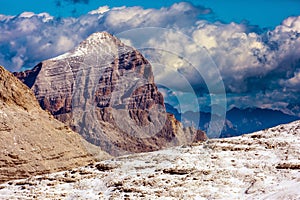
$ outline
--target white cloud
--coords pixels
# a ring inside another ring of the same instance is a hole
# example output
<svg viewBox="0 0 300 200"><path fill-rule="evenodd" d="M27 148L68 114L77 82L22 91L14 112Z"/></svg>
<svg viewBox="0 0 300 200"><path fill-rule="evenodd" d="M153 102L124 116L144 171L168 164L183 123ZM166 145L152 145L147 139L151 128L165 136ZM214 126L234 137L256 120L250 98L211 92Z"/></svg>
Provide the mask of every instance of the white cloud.
<svg viewBox="0 0 300 200"><path fill-rule="evenodd" d="M109 6L105 5L107 6L102 6L95 10L93 10L87 13L92 15L95 14L104 14L104 13L109 11L110 10Z"/></svg>
<svg viewBox="0 0 300 200"><path fill-rule="evenodd" d="M299 34L300 30L300 16L296 16L298 17L290 17L286 19L282 22L282 25L277 27L276 30L276 31L281 32L289 32L291 31L298 32Z"/></svg>
<svg viewBox="0 0 300 200"><path fill-rule="evenodd" d="M14 56L12 59L12 63L17 67L21 67L24 63L23 58L22 60L22 56Z"/></svg>
<svg viewBox="0 0 300 200"><path fill-rule="evenodd" d="M71 41L73 40L65 36L61 36L58 38L57 45L57 50L61 52L65 52L69 50L75 46L74 41Z"/></svg>
<svg viewBox="0 0 300 200"><path fill-rule="evenodd" d="M295 92L299 92L300 84L300 68L298 71L294 73L294 75L290 78L286 80L281 80L280 83L281 83L283 87L285 87L295 90Z"/></svg>

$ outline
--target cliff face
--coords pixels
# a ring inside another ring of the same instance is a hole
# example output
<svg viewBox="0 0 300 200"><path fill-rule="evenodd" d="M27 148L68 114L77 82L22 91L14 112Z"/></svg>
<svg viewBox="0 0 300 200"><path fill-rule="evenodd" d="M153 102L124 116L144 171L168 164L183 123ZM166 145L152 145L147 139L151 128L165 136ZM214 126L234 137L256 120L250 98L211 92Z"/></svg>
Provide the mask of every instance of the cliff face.
<svg viewBox="0 0 300 200"><path fill-rule="evenodd" d="M180 123L171 115L166 113L162 94L158 90L155 84L151 64L135 49L125 45L119 40L106 32L93 34L72 51L55 58L44 61L31 70L14 74L33 90L42 108L51 112L56 118L70 126L90 142L99 146L111 154L116 155L127 153L149 151L190 142L196 137L196 130L190 129L183 129Z"/></svg>
<svg viewBox="0 0 300 200"><path fill-rule="evenodd" d="M77 166L81 166L94 161L95 159L92 154L93 151L99 159L108 158L109 156L95 147L85 142L82 137L60 122L55 119L48 113L41 109L32 91L20 81L10 73L0 66L0 144L1 148L0 153L0 182L15 179L24 178L32 175L48 173L63 170L70 169Z"/></svg>

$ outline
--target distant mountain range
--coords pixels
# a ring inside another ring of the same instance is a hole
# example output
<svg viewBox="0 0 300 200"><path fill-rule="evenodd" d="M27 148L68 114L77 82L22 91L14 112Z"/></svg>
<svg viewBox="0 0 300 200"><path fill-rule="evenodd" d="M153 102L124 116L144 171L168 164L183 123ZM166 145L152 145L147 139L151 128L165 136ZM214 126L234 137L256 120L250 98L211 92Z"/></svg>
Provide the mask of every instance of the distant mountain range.
<svg viewBox="0 0 300 200"><path fill-rule="evenodd" d="M256 108L252 108L240 109L235 107L226 112L225 124L222 131L220 137L227 137L236 136L257 131L276 126L282 124L288 123L300 119L300 117L296 116L289 115L277 110ZM197 112L189 111L181 113L175 108L171 104L165 103L166 110L174 115L176 119L180 121L185 125L192 125L199 129L207 131L208 126L211 119L211 113L205 112ZM220 117L215 115L216 119L220 119ZM195 125L198 121L198 126Z"/></svg>

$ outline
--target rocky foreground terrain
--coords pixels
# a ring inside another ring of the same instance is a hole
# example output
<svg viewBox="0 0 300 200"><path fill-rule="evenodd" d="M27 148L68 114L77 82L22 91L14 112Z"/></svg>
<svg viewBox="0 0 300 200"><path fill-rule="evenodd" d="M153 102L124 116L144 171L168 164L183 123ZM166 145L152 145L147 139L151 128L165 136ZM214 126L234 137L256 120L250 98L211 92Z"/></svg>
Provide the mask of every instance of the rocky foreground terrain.
<svg viewBox="0 0 300 200"><path fill-rule="evenodd" d="M289 124L282 125L266 130L247 135L224 139L211 139L205 142L171 148L149 153L133 154L108 160L62 172L37 176L27 179L10 181L0 185L0 199L7 199L273 199L300 199L300 120Z"/></svg>
<svg viewBox="0 0 300 200"><path fill-rule="evenodd" d="M55 119L52 115L41 109L32 91L9 72L0 66L0 158L0 183L13 179L17 179L29 177L38 174L43 174L57 171L70 169L75 167L82 166L95 161L97 159L105 159L109 158L108 154L100 150L101 149L88 143L78 134L74 132L64 124Z"/></svg>

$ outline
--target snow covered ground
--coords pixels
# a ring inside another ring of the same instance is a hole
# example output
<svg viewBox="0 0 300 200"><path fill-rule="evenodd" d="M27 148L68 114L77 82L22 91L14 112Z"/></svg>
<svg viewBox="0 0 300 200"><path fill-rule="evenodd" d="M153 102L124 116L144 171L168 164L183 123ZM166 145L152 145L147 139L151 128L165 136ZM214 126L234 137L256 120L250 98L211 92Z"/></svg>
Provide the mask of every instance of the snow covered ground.
<svg viewBox="0 0 300 200"><path fill-rule="evenodd" d="M172 148L150 153L134 154L115 158L68 171L38 176L27 179L11 181L0 185L0 199L200 199L300 199L300 120L286 125L282 125L266 130L234 138L220 139L212 139L205 142Z"/></svg>

